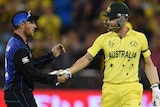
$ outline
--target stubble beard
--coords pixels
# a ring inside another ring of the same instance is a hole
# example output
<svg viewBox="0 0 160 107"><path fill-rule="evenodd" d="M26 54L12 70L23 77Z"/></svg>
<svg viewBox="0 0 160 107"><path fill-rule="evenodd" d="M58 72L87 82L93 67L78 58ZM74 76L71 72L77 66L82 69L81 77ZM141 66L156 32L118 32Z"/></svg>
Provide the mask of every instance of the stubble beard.
<svg viewBox="0 0 160 107"><path fill-rule="evenodd" d="M25 37L26 35L27 40L33 40L33 38L34 34L28 31L24 31Z"/></svg>

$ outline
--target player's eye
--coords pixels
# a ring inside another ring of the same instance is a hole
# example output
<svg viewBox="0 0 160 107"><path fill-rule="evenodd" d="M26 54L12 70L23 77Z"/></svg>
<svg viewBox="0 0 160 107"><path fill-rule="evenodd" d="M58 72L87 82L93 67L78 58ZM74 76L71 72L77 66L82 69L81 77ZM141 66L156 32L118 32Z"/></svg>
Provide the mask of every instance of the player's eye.
<svg viewBox="0 0 160 107"><path fill-rule="evenodd" d="M36 24L36 21L32 20L28 20L28 22L32 24Z"/></svg>
<svg viewBox="0 0 160 107"><path fill-rule="evenodd" d="M32 21L34 20L30 21L32 24L36 23L36 21Z"/></svg>

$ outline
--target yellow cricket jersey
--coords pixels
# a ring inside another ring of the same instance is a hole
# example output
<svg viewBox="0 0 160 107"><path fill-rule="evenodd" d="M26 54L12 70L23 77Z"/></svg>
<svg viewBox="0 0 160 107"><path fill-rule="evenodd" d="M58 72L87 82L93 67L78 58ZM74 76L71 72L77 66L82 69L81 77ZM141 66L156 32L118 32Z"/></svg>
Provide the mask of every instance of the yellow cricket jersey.
<svg viewBox="0 0 160 107"><path fill-rule="evenodd" d="M111 32L105 33L101 35L97 38L93 44L87 51L89 53L94 57L95 57L98 52L99 52L102 48L105 56L105 64L104 77L103 81L105 82L116 83L122 83L139 81L139 63L141 52L143 56L146 57L150 56L150 51L148 48L148 42L144 34L136 31L132 29L132 25L127 22L126 26L127 25L129 29L125 37L121 38L120 38L116 32Z"/></svg>

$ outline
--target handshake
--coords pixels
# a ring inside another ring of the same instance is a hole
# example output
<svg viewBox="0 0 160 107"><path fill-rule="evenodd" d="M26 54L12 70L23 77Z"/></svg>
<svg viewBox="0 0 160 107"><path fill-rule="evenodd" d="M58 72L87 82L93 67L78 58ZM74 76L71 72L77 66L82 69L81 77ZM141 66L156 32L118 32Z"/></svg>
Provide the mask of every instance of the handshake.
<svg viewBox="0 0 160 107"><path fill-rule="evenodd" d="M48 73L48 74L53 75L57 75L57 81L56 86L60 84L60 83L64 83L67 79L72 78L72 75L69 69L68 68L64 70L61 70L63 69L53 71Z"/></svg>

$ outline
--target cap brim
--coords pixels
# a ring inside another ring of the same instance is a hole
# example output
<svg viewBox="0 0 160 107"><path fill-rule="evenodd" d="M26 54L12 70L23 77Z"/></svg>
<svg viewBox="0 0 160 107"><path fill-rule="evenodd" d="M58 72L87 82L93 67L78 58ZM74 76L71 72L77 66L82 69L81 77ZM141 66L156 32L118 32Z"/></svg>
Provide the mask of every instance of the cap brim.
<svg viewBox="0 0 160 107"><path fill-rule="evenodd" d="M111 18L112 17L109 13L105 13L104 15L103 13L103 16Z"/></svg>
<svg viewBox="0 0 160 107"><path fill-rule="evenodd" d="M118 18L114 16L113 16L108 13L106 13L102 15L108 18L113 19Z"/></svg>
<svg viewBox="0 0 160 107"><path fill-rule="evenodd" d="M39 17L38 15L33 15L29 17L28 20L29 21L36 21L40 18Z"/></svg>

